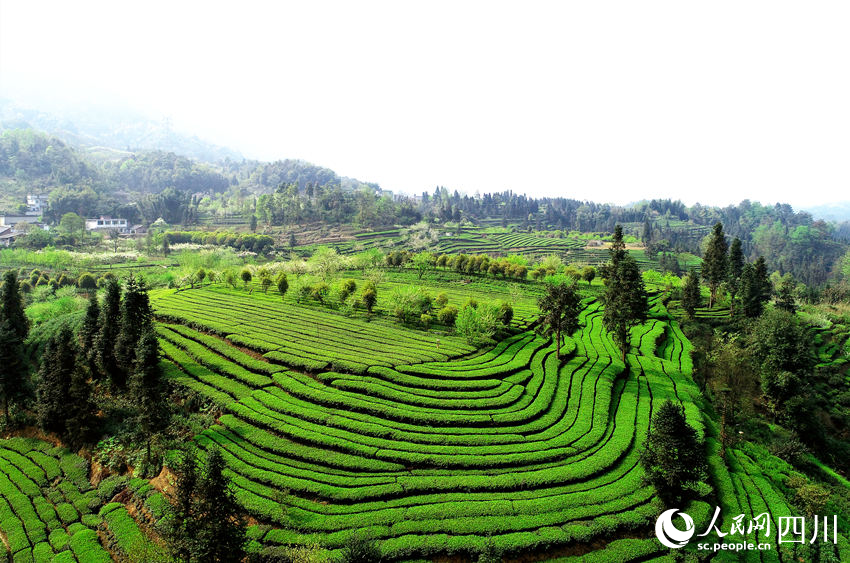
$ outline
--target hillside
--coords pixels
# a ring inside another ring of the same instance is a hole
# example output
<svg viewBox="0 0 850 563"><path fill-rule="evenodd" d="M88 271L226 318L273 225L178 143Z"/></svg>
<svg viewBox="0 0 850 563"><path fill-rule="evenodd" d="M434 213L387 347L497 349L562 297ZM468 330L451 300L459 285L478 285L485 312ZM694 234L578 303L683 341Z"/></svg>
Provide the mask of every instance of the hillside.
<svg viewBox="0 0 850 563"><path fill-rule="evenodd" d="M195 136L183 135L173 130L168 121L154 121L129 110L119 109L109 110L102 107L94 108L66 108L55 112L39 110L11 100L0 98L0 129L37 129L83 149L105 147L117 150L138 152L155 150L180 154L196 160L215 162L226 159L241 160L242 156L238 152L206 142Z"/></svg>

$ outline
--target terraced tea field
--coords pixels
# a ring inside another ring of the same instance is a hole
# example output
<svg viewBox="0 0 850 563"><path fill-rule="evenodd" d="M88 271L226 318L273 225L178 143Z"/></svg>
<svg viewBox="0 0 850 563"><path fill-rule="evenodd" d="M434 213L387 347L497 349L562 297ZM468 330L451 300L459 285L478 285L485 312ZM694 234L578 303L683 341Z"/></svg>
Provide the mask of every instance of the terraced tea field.
<svg viewBox="0 0 850 563"><path fill-rule="evenodd" d="M109 562L115 559L132 560L167 561L166 552L140 531L135 519L130 517L125 504L109 502L115 492L115 481L105 480L96 488L90 484L88 462L80 457L39 440L13 438L0 441L0 527L3 533L0 545L0 557L9 556L16 562ZM151 488L144 480L136 479L134 484L137 491L143 487Z"/></svg>
<svg viewBox="0 0 850 563"><path fill-rule="evenodd" d="M157 314L173 321L198 326L227 338L233 343L254 349L264 354L266 358L296 367L317 371L330 367L362 373L371 365L393 366L399 364L432 360L443 360L473 351L471 347L459 337L447 336L440 339L440 348L436 348L436 338L420 331L406 329L390 321L364 322L319 309L301 307L276 300L254 297L244 292L230 291L220 287L207 287L202 289L186 291L169 290L154 294Z"/></svg>
<svg viewBox="0 0 850 563"><path fill-rule="evenodd" d="M224 452L239 501L263 526L252 530L254 541L267 546L320 542L333 550L341 547L353 531L364 532L381 541L385 554L396 559L452 553L475 553L489 541L512 552L536 551L644 529L655 512L652 489L642 483L638 460L654 405L668 398L684 403L690 423L703 428L690 377L689 345L656 298L653 303L658 316L633 332L633 350L625 366L601 323L601 306L591 299L581 316L582 329L565 342L566 358L558 362L553 341L522 331L484 352L474 352L458 342L445 340L439 351L402 330L390 337L379 330L327 346L297 320L295 307L279 304L272 311L265 302L197 290L155 295L156 311L170 320L159 325L165 370L174 379L219 402L227 413L195 439L203 448L218 447ZM642 553L659 553L657 541L648 539L621 545ZM323 337L333 340L334 326L326 316L319 316ZM316 363L309 366L289 362L296 352ZM229 343L265 352L265 358ZM346 370L339 360L357 362ZM406 354L394 345L404 341Z"/></svg>
<svg viewBox="0 0 850 563"><path fill-rule="evenodd" d="M654 412L666 399L683 404L688 421L708 440L713 501L723 509L720 527L727 531L740 513L749 518L768 510L774 519L797 513L787 496L787 481L794 468L746 442L728 448L726 462L719 456L718 428L704 413L699 391L692 379L691 345L665 307L666 294L651 295L649 320L633 330L626 362L602 325L602 307L590 286L585 292L579 330L564 339L559 360L552 340L520 327L490 348L476 349L458 337L441 335L438 347L434 334L377 317L369 321L263 294L214 286L185 290L152 291L165 376L216 403L223 414L194 437L203 455L213 447L222 452L236 500L249 517L250 551L270 553L295 546L321 546L331 558L338 556L354 534L375 538L388 561L452 558L465 562L494 547L509 556L562 561L644 561L673 559L652 533L659 505L639 463ZM159 527L168 501L152 482L117 475L92 486L88 461L36 439L0 440L0 544L18 561L168 561ZM801 545L742 556L747 561L811 560L809 548ZM683 507L701 530L710 522L714 506L700 500ZM850 558L850 543L841 535L837 544L821 548L821 560ZM717 561L738 560L737 556L721 553ZM693 545L678 553L695 557ZM824 358L834 350L825 344Z"/></svg>

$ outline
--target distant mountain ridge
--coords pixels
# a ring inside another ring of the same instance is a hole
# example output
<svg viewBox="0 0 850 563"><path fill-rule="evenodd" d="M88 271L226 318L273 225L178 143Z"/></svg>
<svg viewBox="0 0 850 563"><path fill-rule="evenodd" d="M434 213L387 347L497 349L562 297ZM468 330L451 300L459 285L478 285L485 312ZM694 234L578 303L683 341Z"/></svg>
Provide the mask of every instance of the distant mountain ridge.
<svg viewBox="0 0 850 563"><path fill-rule="evenodd" d="M159 150L185 156L194 159L213 163L227 159L241 161L244 157L237 151L206 142L196 136L184 135L174 131L167 120L158 122L128 111L115 111L91 112L80 110L69 110L61 115L28 107L10 100L0 98L0 129L34 129L43 131L70 144L84 148L95 147L106 147L120 151Z"/></svg>
<svg viewBox="0 0 850 563"><path fill-rule="evenodd" d="M839 222L846 221L850 221L850 201L844 201L840 202L803 208L802 210L808 212L816 219L822 219L828 221L834 221Z"/></svg>

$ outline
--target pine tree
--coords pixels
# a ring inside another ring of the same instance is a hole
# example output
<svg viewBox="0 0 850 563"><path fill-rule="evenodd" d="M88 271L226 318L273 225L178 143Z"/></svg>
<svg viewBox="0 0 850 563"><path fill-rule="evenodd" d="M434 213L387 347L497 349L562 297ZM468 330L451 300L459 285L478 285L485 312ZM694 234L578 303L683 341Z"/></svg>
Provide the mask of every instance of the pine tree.
<svg viewBox="0 0 850 563"><path fill-rule="evenodd" d="M84 367L81 358L76 364L72 374L66 403L65 440L71 450L75 451L84 445L93 441L97 427L96 406L92 399L91 387L88 381L88 369Z"/></svg>
<svg viewBox="0 0 850 563"><path fill-rule="evenodd" d="M82 355L85 359L87 368L93 378L97 378L100 374L97 363L97 340L100 329L100 307L96 291L90 292L89 301L79 335L79 341Z"/></svg>
<svg viewBox="0 0 850 563"><path fill-rule="evenodd" d="M695 270L691 270L685 281L682 290L682 306L689 318L693 319L695 315L695 309L700 306L701 298L699 280Z"/></svg>
<svg viewBox="0 0 850 563"><path fill-rule="evenodd" d="M67 404L71 383L71 378L76 366L76 352L72 333L68 327L62 327L58 333L49 339L42 357L42 362L39 372L39 381L37 389L37 417L39 426L46 432L55 432L61 435L66 429L66 420L68 416Z"/></svg>
<svg viewBox="0 0 850 563"><path fill-rule="evenodd" d="M728 276L728 283L730 291L730 314L734 313L734 307L736 296L740 291L741 279L744 263L744 259L742 249L742 243L740 239L736 237L730 246L728 263L729 267Z"/></svg>
<svg viewBox="0 0 850 563"><path fill-rule="evenodd" d="M116 279L110 278L106 283L104 303L100 310L98 322L99 326L99 332L96 340L97 354L97 361L101 375L108 377L115 388L123 385L123 371L119 369L118 363L115 353L115 345L120 329L121 287Z"/></svg>
<svg viewBox="0 0 850 563"><path fill-rule="evenodd" d="M9 406L11 402L15 402L23 395L26 388L26 369L22 342L19 333L8 318L1 318L0 323L0 393L3 399L3 411L7 424L9 419Z"/></svg>
<svg viewBox="0 0 850 563"><path fill-rule="evenodd" d="M150 458L150 446L152 435L164 425L164 410L162 376L160 365L159 347L156 332L152 327L148 327L140 338L135 355L135 366L131 384L131 394L133 402L137 409L137 420L140 429L146 440L148 461Z"/></svg>
<svg viewBox="0 0 850 563"><path fill-rule="evenodd" d="M635 260L623 250L624 255L619 260L616 266L612 264L607 266L609 276L605 279L606 288L603 299L605 306L603 313L603 323L606 329L613 334L615 340L621 348L623 362L630 344L629 339L629 334L632 327L646 320L648 312L648 301L642 277L638 266Z"/></svg>
<svg viewBox="0 0 850 563"><path fill-rule="evenodd" d="M580 298L574 286L562 283L557 285L547 284L545 295L538 300L538 305L542 313L538 327L538 332L550 337L554 334L556 341L556 350L557 358L561 358L561 350L562 334L569 335L578 329L578 317L582 308Z"/></svg>
<svg viewBox="0 0 850 563"><path fill-rule="evenodd" d="M131 275L127 281L121 307L120 329L115 348L115 356L121 369L120 378L117 382L120 389L126 386L127 378L131 373L136 360L136 349L143 332L152 326L153 314L144 282Z"/></svg>
<svg viewBox="0 0 850 563"><path fill-rule="evenodd" d="M246 540L246 528L244 520L239 516L239 507L231 490L229 480L223 473L225 462L219 450L213 448L208 454L203 479L198 483L195 514L197 547L194 557L199 561L225 563L236 563L242 561L245 553L244 548Z"/></svg>
<svg viewBox="0 0 850 563"><path fill-rule="evenodd" d="M727 251L728 249L723 230L722 224L718 222L714 227L706 249L701 272L703 278L708 282L710 293L709 308L713 307L715 301L717 296L717 291L721 283L726 279L728 268Z"/></svg>
<svg viewBox="0 0 850 563"><path fill-rule="evenodd" d="M653 485L662 501L669 507L678 505L693 494L693 487L706 476L707 468L706 456L704 446L699 440L696 430L687 423L683 407L666 400L652 420L652 425L641 460L645 473L645 479Z"/></svg>
<svg viewBox="0 0 850 563"><path fill-rule="evenodd" d="M2 286L0 286L0 323L6 318L22 343L27 337L29 327L29 322L25 313L20 291L20 284L19 284L16 271L10 270L4 274Z"/></svg>

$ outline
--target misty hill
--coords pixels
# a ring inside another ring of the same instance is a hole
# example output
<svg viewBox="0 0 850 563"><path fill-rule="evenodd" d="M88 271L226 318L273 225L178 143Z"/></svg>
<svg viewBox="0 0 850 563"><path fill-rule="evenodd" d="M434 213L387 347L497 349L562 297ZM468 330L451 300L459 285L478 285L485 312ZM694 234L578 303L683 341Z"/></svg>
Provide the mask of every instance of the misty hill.
<svg viewBox="0 0 850 563"><path fill-rule="evenodd" d="M151 194L157 194L169 189L188 194L219 194L234 186L253 194L270 193L283 184L296 184L302 193L310 185L352 191L364 186L373 191L379 190L378 184L365 184L355 179L339 176L332 170L294 159L267 162L225 159L217 163L204 162L163 150L127 151L101 146L81 148L49 134L31 129L5 129L0 135L0 211L16 211L23 202L26 192L52 193L57 190L65 192L89 191L102 201L129 203Z"/></svg>
<svg viewBox="0 0 850 563"><path fill-rule="evenodd" d="M206 142L195 136L183 135L174 131L167 120L155 121L128 110L104 108L73 108L52 112L34 109L8 99L0 99L0 129L24 129L31 128L43 131L64 141L82 148L102 147L131 152L150 150L162 150L209 162L215 162L226 158L241 160L242 156L236 151Z"/></svg>
<svg viewBox="0 0 850 563"><path fill-rule="evenodd" d="M850 221L850 201L829 204L810 207L803 209L817 219L840 222L845 221Z"/></svg>

